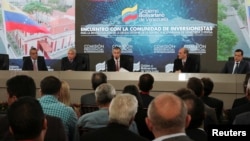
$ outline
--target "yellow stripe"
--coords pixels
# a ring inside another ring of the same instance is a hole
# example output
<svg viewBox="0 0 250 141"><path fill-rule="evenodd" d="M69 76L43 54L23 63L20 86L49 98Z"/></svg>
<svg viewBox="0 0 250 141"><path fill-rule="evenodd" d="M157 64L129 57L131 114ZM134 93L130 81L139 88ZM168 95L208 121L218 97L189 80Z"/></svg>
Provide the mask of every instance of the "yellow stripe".
<svg viewBox="0 0 250 141"><path fill-rule="evenodd" d="M11 4L5 0L2 0L2 8L6 11L8 11L22 14L26 15L26 14L15 6Z"/></svg>
<svg viewBox="0 0 250 141"><path fill-rule="evenodd" d="M133 6L135 7L130 8L126 8L123 10L122 11L122 15L126 14L128 12L133 12L137 10L137 5Z"/></svg>

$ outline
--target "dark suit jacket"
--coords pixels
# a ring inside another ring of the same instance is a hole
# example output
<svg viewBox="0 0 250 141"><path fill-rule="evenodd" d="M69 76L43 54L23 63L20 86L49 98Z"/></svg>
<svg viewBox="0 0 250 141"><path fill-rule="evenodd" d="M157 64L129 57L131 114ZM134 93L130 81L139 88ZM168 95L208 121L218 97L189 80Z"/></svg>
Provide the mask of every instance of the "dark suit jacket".
<svg viewBox="0 0 250 141"><path fill-rule="evenodd" d="M76 56L73 61L74 62L70 62L68 59L68 57L63 57L61 61L61 70L71 70L78 71L82 71L86 69L86 65L83 59L84 58L79 57L81 56Z"/></svg>
<svg viewBox="0 0 250 141"><path fill-rule="evenodd" d="M245 74L250 71L249 63L247 61L241 60L243 61L240 61L238 72L238 74ZM236 62L233 61L230 61L226 62L226 63L224 67L221 72L224 73L229 73L229 74L233 72L234 63Z"/></svg>
<svg viewBox="0 0 250 141"><path fill-rule="evenodd" d="M201 98L203 102L212 108L215 108L216 114L218 121L222 121L221 120L222 115L223 107L224 104L222 100L216 98L205 96L204 96Z"/></svg>
<svg viewBox="0 0 250 141"><path fill-rule="evenodd" d="M249 102L245 104L232 109L229 111L228 120L229 118L229 123L232 124L236 116L242 113L250 111L250 102Z"/></svg>
<svg viewBox="0 0 250 141"><path fill-rule="evenodd" d="M48 69L46 65L44 57L40 56L38 56L37 61L38 70L47 71L48 71ZM33 66L32 59L29 57L28 57L24 59L23 62L22 70L33 70Z"/></svg>
<svg viewBox="0 0 250 141"><path fill-rule="evenodd" d="M148 108L148 107L150 103L154 98L155 97L148 95L150 94L141 94L140 92L140 95L142 99L144 108Z"/></svg>
<svg viewBox="0 0 250 141"><path fill-rule="evenodd" d="M114 123L112 123L105 127L101 128L89 133L87 133L82 136L81 137L81 141L150 141L132 132L126 127L125 126Z"/></svg>
<svg viewBox="0 0 250 141"><path fill-rule="evenodd" d="M191 73L193 72L197 72L196 67L197 63L196 65L196 60L192 59L194 58L188 57L187 58L187 59L185 63L185 65L183 68L182 61L182 60L177 58L176 60L175 58L173 72L180 70L181 70L181 72Z"/></svg>
<svg viewBox="0 0 250 141"><path fill-rule="evenodd" d="M208 140L207 137L208 139L207 133L203 130L195 128L196 129L186 129L186 133L188 137L189 136L192 140L197 141L207 141Z"/></svg>
<svg viewBox="0 0 250 141"><path fill-rule="evenodd" d="M47 115L46 114L47 123L48 127L46 133L44 141L68 141L67 136L65 132L63 124L60 118L55 117ZM0 141L15 141L14 137L9 131L9 122L7 116L7 115L1 118L0 119Z"/></svg>
<svg viewBox="0 0 250 141"><path fill-rule="evenodd" d="M250 119L249 121L250 117L250 110L249 112L245 112L240 114L236 116L233 122L234 125L250 125Z"/></svg>
<svg viewBox="0 0 250 141"><path fill-rule="evenodd" d="M194 141L187 136L175 136L177 137L166 138L168 139L164 139L161 141ZM200 141L202 141L201 139Z"/></svg>
<svg viewBox="0 0 250 141"><path fill-rule="evenodd" d="M152 140L154 139L154 135L153 134L148 128L146 124L145 119L147 116L147 109L141 108L143 107L138 107L137 113L136 114L134 120L136 123L138 130L139 134L143 137L148 138L146 139Z"/></svg>
<svg viewBox="0 0 250 141"><path fill-rule="evenodd" d="M92 106L97 106L96 101L95 95L94 92L93 93L85 94L81 96L81 105Z"/></svg>
<svg viewBox="0 0 250 141"><path fill-rule="evenodd" d="M124 58L126 57L121 56L120 59L120 68L123 68L131 72L133 71L133 64L129 64L132 63ZM107 70L110 71L116 71L116 67L115 63L114 58L112 58L108 60L107 63Z"/></svg>
<svg viewBox="0 0 250 141"><path fill-rule="evenodd" d="M238 98L234 100L232 107L232 109L239 106L243 105L249 102L249 101L246 97L245 95L244 97Z"/></svg>

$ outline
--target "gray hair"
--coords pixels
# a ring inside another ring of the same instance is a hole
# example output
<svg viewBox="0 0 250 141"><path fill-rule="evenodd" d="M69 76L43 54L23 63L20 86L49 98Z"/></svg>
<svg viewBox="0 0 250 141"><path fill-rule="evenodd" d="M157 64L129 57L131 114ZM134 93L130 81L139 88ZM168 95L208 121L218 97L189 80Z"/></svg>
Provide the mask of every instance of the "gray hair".
<svg viewBox="0 0 250 141"><path fill-rule="evenodd" d="M76 54L76 49L72 47L73 48L69 48L68 52L74 52L72 53Z"/></svg>
<svg viewBox="0 0 250 141"><path fill-rule="evenodd" d="M96 88L95 92L96 100L99 105L106 104L110 103L113 98L116 94L116 91L114 87L112 87L114 86L108 83L104 83L100 85Z"/></svg>
<svg viewBox="0 0 250 141"><path fill-rule="evenodd" d="M110 105L109 108L109 122L112 123L116 123L121 124L127 126L131 125L130 124L131 119L134 118L134 117L137 112L138 102L135 96L132 95L127 93L123 93L125 94L119 94L112 100Z"/></svg>

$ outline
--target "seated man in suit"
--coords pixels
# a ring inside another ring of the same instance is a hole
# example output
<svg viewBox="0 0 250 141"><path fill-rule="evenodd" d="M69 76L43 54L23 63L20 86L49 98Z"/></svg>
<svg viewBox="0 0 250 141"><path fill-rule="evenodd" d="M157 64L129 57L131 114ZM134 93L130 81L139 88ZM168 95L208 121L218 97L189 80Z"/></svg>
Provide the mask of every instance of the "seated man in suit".
<svg viewBox="0 0 250 141"><path fill-rule="evenodd" d="M107 61L107 70L110 71L118 71L122 68L126 69L128 71L132 72L133 70L133 64L132 66L128 60L126 60L126 58L121 56L121 48L119 47L114 47L112 50L112 58Z"/></svg>
<svg viewBox="0 0 250 141"><path fill-rule="evenodd" d="M212 92L214 87L214 83L211 78L206 77L205 77L201 78L201 79L204 85L204 94L201 98L204 103L211 107L215 109L217 118L220 123L221 121L223 116L222 111L223 113L223 106L224 104L222 100L214 97L209 96L213 93Z"/></svg>
<svg viewBox="0 0 250 141"><path fill-rule="evenodd" d="M184 48L180 48L178 52L178 57L179 58L175 59L174 64L173 72L185 72L187 73L196 72L196 61L192 58L189 56L189 51L188 49L183 47Z"/></svg>
<svg viewBox="0 0 250 141"><path fill-rule="evenodd" d="M249 63L248 62L243 60L243 54L244 54L243 50L240 49L236 49L234 53L234 60L232 61L225 62L227 63L225 65L221 72L223 73L236 74L245 74L250 71Z"/></svg>
<svg viewBox="0 0 250 141"><path fill-rule="evenodd" d="M76 50L75 48L71 48L68 50L67 57L63 57L61 61L61 70L63 70L68 71L66 70L80 71L84 70L86 66L85 65L82 58L81 57L76 55Z"/></svg>
<svg viewBox="0 0 250 141"><path fill-rule="evenodd" d="M245 77L245 79L243 83L243 91L245 95L242 97L234 99L232 107L232 109L245 104L250 102L250 93L248 92L247 91L247 87L250 76L250 72L248 72Z"/></svg>
<svg viewBox="0 0 250 141"><path fill-rule="evenodd" d="M92 74L91 81L92 87L94 91L95 91L98 86L104 83L107 83L107 78L106 74L105 74L102 72L96 72ZM85 94L81 96L81 105L84 106L97 106L96 103L96 101L95 92L90 92L92 93Z"/></svg>
<svg viewBox="0 0 250 141"><path fill-rule="evenodd" d="M16 140L17 141L25 141L23 140L30 141L44 141L45 136L47 128L47 121L46 119L39 101L32 97L26 96L28 97L25 97L21 98L13 103L10 107L8 111L8 118L10 125L10 130L14 136Z"/></svg>
<svg viewBox="0 0 250 141"><path fill-rule="evenodd" d="M22 70L29 70L40 71L40 70L44 71L48 71L48 69L45 62L44 57L40 56L38 56L38 52L36 48L32 47L31 48L29 53L30 55L31 56L23 60L23 63Z"/></svg>

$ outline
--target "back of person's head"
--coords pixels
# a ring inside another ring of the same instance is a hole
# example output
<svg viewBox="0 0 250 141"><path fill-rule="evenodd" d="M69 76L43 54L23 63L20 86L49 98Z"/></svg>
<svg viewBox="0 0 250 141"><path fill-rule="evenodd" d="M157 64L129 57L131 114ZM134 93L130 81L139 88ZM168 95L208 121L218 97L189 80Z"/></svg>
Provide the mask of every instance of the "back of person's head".
<svg viewBox="0 0 250 141"><path fill-rule="evenodd" d="M194 94L192 93L186 93L179 97L186 103L188 111L188 113L191 117L191 120L189 126L188 124L188 129L192 129L201 128L203 124L205 117L205 107L203 101Z"/></svg>
<svg viewBox="0 0 250 141"><path fill-rule="evenodd" d="M61 82L61 86L60 95L58 99L58 100L68 106L72 105L71 104L70 99L70 87L67 81L62 80Z"/></svg>
<svg viewBox="0 0 250 141"><path fill-rule="evenodd" d="M132 122L134 118L137 111L138 103L138 102L136 99L136 97L130 94L126 94L127 93L123 94L119 94L114 97L110 104L109 109L109 123L116 123L127 126L128 127Z"/></svg>
<svg viewBox="0 0 250 141"><path fill-rule="evenodd" d="M61 87L61 82L57 77L53 76L49 76L45 77L45 78L41 80L40 85L41 91L43 95L58 95L60 91Z"/></svg>
<svg viewBox="0 0 250 141"><path fill-rule="evenodd" d="M246 94L246 90L249 78L250 78L250 72L246 73L244 80L243 85L244 94Z"/></svg>
<svg viewBox="0 0 250 141"><path fill-rule="evenodd" d="M185 131L186 126L188 125L190 120L190 116L188 116L188 113L187 108L184 102L177 96L171 93L162 93L154 98L154 99L150 104L148 108L148 117L146 118L146 122L148 127L154 134L156 138L164 135L168 135L178 133L184 133Z"/></svg>
<svg viewBox="0 0 250 141"><path fill-rule="evenodd" d="M25 96L37 97L36 96L36 86L34 80L34 79L29 76L25 75L17 75L7 80L6 84L7 90L7 94L8 92L9 97L13 97L14 96L18 98Z"/></svg>
<svg viewBox="0 0 250 141"><path fill-rule="evenodd" d="M137 89L136 85L126 85L123 90L122 93L127 93L131 94L135 96L138 102L138 106L142 108L143 106L143 101L139 92L138 87Z"/></svg>
<svg viewBox="0 0 250 141"><path fill-rule="evenodd" d="M106 74L105 74L101 72L95 72L97 73L93 73L91 80L92 84L92 87L95 91L96 89L100 84L107 83L107 78Z"/></svg>
<svg viewBox="0 0 250 141"><path fill-rule="evenodd" d="M96 101L98 105L105 105L110 103L113 98L114 96L115 98L116 92L116 91L113 85L112 85L108 83L104 83L100 85L96 88L95 92L96 100Z"/></svg>
<svg viewBox="0 0 250 141"><path fill-rule="evenodd" d="M178 89L175 93L174 91L174 94L180 97L182 97L184 95L191 94L195 95L194 91L192 89L186 88L182 88Z"/></svg>
<svg viewBox="0 0 250 141"><path fill-rule="evenodd" d="M148 92L153 88L154 78L151 74L147 73L146 74L142 74L139 79L139 84L138 85L140 90L146 92Z"/></svg>
<svg viewBox="0 0 250 141"><path fill-rule="evenodd" d="M34 139L39 137L42 131L42 130L46 130L47 126L47 123L41 106L39 102L39 101L32 97L26 96L28 97L24 97L20 98L12 104L8 110L7 114L11 130L16 140L29 140Z"/></svg>
<svg viewBox="0 0 250 141"><path fill-rule="evenodd" d="M204 85L204 96L209 96L212 92L214 87L214 83L213 82L210 78L205 77L201 78L201 79Z"/></svg>
<svg viewBox="0 0 250 141"><path fill-rule="evenodd" d="M192 89L197 97L202 97L204 93L203 82L202 83L201 79L195 77L191 77L190 79L189 77L187 84L187 88L188 88Z"/></svg>

